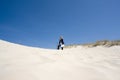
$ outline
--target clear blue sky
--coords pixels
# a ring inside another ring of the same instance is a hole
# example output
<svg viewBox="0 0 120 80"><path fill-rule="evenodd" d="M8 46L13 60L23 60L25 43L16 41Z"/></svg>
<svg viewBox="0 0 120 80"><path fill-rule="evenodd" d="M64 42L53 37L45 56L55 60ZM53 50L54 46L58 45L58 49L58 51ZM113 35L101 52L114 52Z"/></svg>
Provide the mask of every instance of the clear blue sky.
<svg viewBox="0 0 120 80"><path fill-rule="evenodd" d="M57 43L60 35L62 35L66 44L82 43L93 42L97 40L106 40L104 39L112 40L116 40L120 39L120 0L0 0L0 39L1 39L16 43L29 46L33 46L45 48L56 48Z"/></svg>

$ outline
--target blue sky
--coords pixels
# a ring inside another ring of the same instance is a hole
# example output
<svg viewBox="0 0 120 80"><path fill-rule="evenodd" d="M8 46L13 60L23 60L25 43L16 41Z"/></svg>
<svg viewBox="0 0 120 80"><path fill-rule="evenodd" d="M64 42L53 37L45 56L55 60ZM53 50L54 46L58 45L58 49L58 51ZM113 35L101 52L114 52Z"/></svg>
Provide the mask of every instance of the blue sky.
<svg viewBox="0 0 120 80"><path fill-rule="evenodd" d="M45 48L56 48L56 46L58 42L59 37L61 34L64 38L64 40L66 45L71 44L84 43L93 42L99 40L107 40L105 39L112 40L116 40L120 39L120 0L0 0L0 39L20 44L30 46Z"/></svg>

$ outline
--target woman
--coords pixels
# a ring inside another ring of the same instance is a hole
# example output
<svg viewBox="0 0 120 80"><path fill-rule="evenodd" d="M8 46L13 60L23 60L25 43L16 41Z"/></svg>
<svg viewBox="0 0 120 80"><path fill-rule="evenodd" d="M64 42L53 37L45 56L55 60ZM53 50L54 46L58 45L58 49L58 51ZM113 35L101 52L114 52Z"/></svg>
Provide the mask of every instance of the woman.
<svg viewBox="0 0 120 80"><path fill-rule="evenodd" d="M59 43L57 48L59 51L60 47L63 51L64 44L64 41L62 36L60 36Z"/></svg>

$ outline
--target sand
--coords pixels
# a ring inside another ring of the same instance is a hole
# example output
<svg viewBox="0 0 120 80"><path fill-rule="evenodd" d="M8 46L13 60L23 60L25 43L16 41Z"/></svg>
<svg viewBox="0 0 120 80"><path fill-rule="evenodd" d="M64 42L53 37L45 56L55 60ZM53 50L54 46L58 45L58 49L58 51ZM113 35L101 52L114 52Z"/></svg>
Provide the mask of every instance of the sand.
<svg viewBox="0 0 120 80"><path fill-rule="evenodd" d="M57 50L38 48L20 45L0 40L0 80L120 80L120 46L116 46L108 47L100 46L91 48L80 46L79 46L75 48L67 48L62 51L63 50Z"/></svg>

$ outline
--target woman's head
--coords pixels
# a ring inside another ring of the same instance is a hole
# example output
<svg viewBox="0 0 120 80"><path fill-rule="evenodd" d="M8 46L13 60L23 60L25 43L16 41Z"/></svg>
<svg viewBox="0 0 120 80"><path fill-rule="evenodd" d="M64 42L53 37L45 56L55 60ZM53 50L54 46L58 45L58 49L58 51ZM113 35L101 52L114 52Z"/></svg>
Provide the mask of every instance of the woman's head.
<svg viewBox="0 0 120 80"><path fill-rule="evenodd" d="M63 36L60 36L60 39L63 39Z"/></svg>

